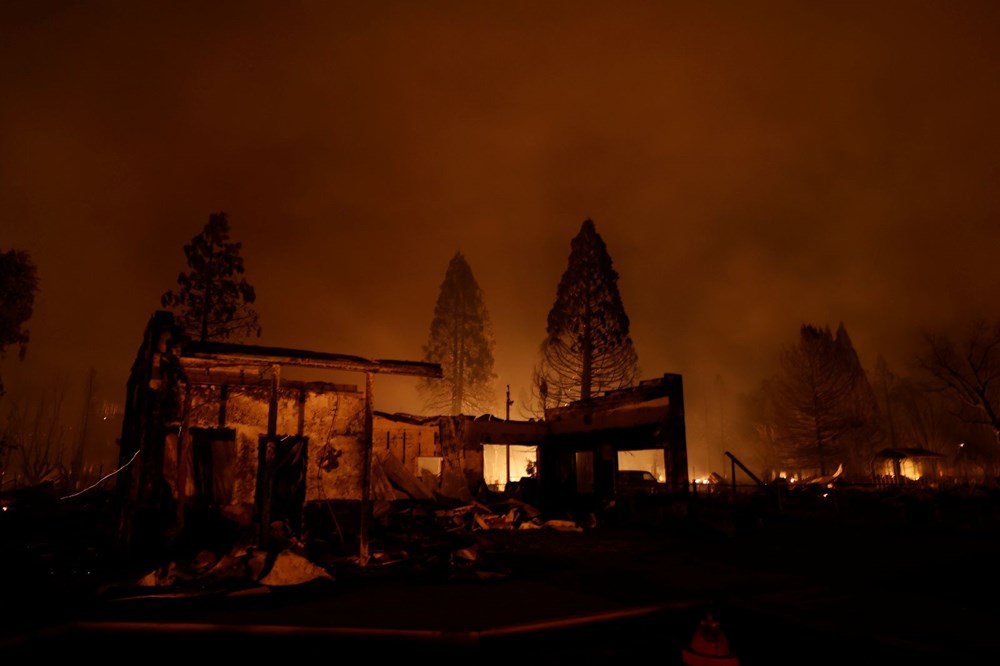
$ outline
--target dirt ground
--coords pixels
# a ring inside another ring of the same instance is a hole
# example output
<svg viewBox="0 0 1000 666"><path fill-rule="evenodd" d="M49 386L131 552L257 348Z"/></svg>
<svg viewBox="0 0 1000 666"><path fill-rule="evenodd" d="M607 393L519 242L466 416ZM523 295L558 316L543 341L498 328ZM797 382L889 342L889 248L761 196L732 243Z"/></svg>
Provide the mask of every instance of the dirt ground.
<svg viewBox="0 0 1000 666"><path fill-rule="evenodd" d="M327 561L333 579L286 587L177 586L126 594L107 584L109 571L86 572L86 556L77 557L75 569L53 559L48 570L8 544L4 548L4 652L14 657L42 657L114 644L123 657L131 650L175 658L220 648L234 658L252 658L267 648L320 656L364 649L384 658L431 657L447 661L504 663L529 653L550 663L615 663L628 657L679 665L700 621L710 615L719 622L732 656L741 664L992 663L1000 647L996 568L1000 558L1000 502L995 492L924 493L786 498L782 506L703 497L679 511L657 512L654 506L642 521L601 521L580 531L484 529L453 535L413 536L407 555L388 547L365 567L348 557ZM85 535L69 535L82 546Z"/></svg>

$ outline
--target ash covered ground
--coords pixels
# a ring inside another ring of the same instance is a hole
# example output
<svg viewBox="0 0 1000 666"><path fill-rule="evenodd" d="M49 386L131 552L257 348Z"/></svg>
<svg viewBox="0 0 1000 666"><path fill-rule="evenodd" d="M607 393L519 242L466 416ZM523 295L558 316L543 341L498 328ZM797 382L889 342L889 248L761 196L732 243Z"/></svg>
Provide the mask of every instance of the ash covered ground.
<svg viewBox="0 0 1000 666"><path fill-rule="evenodd" d="M336 529L299 537L275 532L264 548L248 533L222 527L178 535L164 551L125 558L115 547L110 497L98 494L64 503L42 489L7 500L2 523L3 652L15 658L36 658L115 647L123 662L139 653L178 657L222 649L230 656L251 658L264 649L293 649L297 654L336 655L345 650L367 650L387 658L425 656L474 661L506 661L526 652L556 663L609 663L653 653L661 663L680 664L701 622L709 616L719 623L729 655L743 664L836 664L885 659L893 663L977 663L998 650L995 564L1000 560L1000 490L979 488L852 490L787 494L779 504L765 492L733 499L725 494L669 501L656 497L624 514L544 517L529 504L507 499L451 506L407 501L381 508L370 532L370 560L362 567L351 525L341 518Z"/></svg>

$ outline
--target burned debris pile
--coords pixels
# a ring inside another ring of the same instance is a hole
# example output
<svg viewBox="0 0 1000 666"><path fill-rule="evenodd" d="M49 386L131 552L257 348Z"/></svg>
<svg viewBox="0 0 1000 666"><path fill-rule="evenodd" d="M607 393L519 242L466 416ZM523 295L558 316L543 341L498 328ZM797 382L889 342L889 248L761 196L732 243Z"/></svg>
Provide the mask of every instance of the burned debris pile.
<svg viewBox="0 0 1000 666"><path fill-rule="evenodd" d="M473 578L483 580L507 577L513 572L493 558L494 541L485 534L506 531L544 530L558 532L583 532L585 527L569 517L546 517L538 507L519 498L519 489L505 494L485 490L475 497L466 491L459 497L442 494L387 456L373 463L372 523L368 541L368 557L364 562L359 554L357 503L314 503L304 514L300 530L283 521L273 521L266 536L237 525L191 519L160 560L103 587L102 598L111 601L215 596L230 597L327 589L337 584L387 576L436 581Z"/></svg>

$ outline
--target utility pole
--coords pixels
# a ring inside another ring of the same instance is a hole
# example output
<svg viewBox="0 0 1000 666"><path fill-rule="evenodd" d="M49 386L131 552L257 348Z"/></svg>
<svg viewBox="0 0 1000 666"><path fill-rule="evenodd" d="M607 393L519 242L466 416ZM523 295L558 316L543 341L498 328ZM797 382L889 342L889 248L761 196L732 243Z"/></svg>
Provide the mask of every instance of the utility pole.
<svg viewBox="0 0 1000 666"><path fill-rule="evenodd" d="M510 471L510 443L505 444L506 456L506 483L509 484L511 480ZM510 418L510 406L514 403L510 398L510 385L507 383L506 392L506 421L509 422Z"/></svg>

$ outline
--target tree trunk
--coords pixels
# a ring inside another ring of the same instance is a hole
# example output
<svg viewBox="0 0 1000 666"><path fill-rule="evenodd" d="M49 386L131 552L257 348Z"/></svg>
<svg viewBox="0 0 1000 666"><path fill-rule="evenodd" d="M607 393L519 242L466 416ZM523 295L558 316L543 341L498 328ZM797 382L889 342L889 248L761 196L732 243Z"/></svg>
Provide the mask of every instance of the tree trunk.
<svg viewBox="0 0 1000 666"><path fill-rule="evenodd" d="M210 306L211 285L210 283L206 285L205 294L205 301L203 305L201 324L200 341L205 342L208 337L208 325Z"/></svg>
<svg viewBox="0 0 1000 666"><path fill-rule="evenodd" d="M582 349L581 393L581 400L588 400L591 396L592 369L593 357L593 349L591 315L590 305L588 301L585 307L584 330Z"/></svg>
<svg viewBox="0 0 1000 666"><path fill-rule="evenodd" d="M451 411L452 415L457 415L461 414L462 408L462 376L459 323L456 315L453 325L451 377L452 400Z"/></svg>

